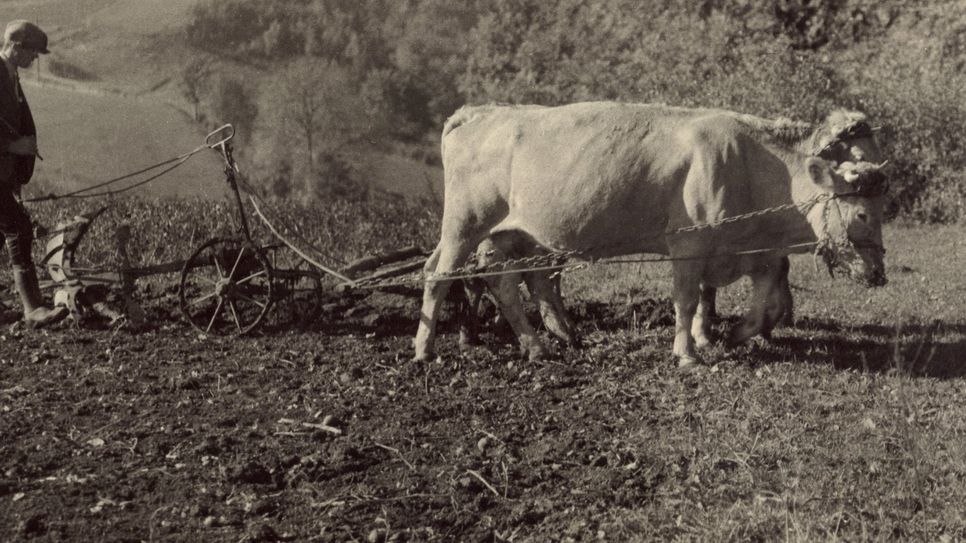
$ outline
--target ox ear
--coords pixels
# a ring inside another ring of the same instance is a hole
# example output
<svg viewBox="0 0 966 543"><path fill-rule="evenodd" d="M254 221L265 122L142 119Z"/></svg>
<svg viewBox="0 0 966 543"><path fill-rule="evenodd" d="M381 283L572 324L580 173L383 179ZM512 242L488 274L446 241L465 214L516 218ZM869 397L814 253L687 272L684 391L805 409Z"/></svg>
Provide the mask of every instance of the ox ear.
<svg viewBox="0 0 966 543"><path fill-rule="evenodd" d="M835 187L835 181L833 175L832 164L820 158L814 157L806 158L805 167L809 177L813 183L826 190L834 191Z"/></svg>

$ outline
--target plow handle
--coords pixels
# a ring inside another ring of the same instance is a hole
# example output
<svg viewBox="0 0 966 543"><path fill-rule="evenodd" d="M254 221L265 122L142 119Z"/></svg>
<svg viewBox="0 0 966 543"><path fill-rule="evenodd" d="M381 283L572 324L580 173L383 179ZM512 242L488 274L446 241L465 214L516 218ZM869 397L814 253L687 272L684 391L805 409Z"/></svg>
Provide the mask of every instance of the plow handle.
<svg viewBox="0 0 966 543"><path fill-rule="evenodd" d="M205 139L205 146L213 149L226 143L233 138L235 132L233 126L230 124L226 124L210 132Z"/></svg>

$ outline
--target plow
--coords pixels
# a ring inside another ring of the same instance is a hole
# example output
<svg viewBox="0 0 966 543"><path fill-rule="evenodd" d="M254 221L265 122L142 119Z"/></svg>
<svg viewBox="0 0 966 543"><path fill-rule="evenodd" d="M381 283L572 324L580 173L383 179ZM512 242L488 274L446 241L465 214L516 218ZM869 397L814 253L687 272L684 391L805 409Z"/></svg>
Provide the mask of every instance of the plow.
<svg viewBox="0 0 966 543"><path fill-rule="evenodd" d="M239 229L234 236L212 238L202 243L185 259L138 267L132 265L128 246L131 236L130 226L122 225L115 232L115 261L112 267L87 267L77 264L79 249L92 224L107 208L102 208L59 224L47 241L45 255L40 262L46 275L40 287L54 292L55 303L66 305L77 322L95 316L108 319L111 323L128 322L137 326L145 324L146 314L135 298L137 279L156 275L180 273L178 296L181 315L186 322L203 334L215 336L232 336L253 333L271 317L280 326L304 325L317 319L329 294L325 288L335 282L331 294L342 295L361 285L368 290L379 288L379 282L408 274L422 268L428 253L413 246L364 257L337 268L322 265L302 250L283 238L253 197L249 200L257 215L277 238L275 243L260 244L253 239L247 211L240 193L238 176L239 170L233 156L231 142L235 132L230 124L207 134L204 147L218 151L224 160L224 174L238 214ZM416 290L400 288L390 282L384 289L412 294ZM112 294L120 303L110 304L106 301Z"/></svg>

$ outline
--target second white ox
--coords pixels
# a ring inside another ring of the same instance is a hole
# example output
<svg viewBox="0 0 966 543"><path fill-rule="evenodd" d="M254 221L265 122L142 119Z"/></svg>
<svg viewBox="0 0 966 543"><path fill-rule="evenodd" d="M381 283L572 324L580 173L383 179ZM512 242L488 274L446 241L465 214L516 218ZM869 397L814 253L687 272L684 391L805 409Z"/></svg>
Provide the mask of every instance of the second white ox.
<svg viewBox="0 0 966 543"><path fill-rule="evenodd" d="M875 183L876 168L864 164L841 176L824 160L809 156L777 140L765 144L752 127L730 112L640 104L597 102L556 107L526 106L463 107L445 123L442 142L445 189L440 241L424 268L428 276L415 344L416 359L432 357L440 307L452 281L445 276L462 265L480 242L488 238L593 259L636 253L662 253L676 259L673 264L676 323L673 352L683 366L697 361L695 347L709 342L698 310L700 283L721 287L744 275L752 277L754 294L750 310L731 335L737 343L771 327L781 312L778 284L783 252L734 257L735 252L786 246L818 239L825 245L825 258L869 286L885 284L881 244L882 194L858 189ZM531 358L542 356L544 348L521 310L518 291L502 282L496 293L503 312ZM788 204L801 205L709 228L681 232L685 228Z"/></svg>

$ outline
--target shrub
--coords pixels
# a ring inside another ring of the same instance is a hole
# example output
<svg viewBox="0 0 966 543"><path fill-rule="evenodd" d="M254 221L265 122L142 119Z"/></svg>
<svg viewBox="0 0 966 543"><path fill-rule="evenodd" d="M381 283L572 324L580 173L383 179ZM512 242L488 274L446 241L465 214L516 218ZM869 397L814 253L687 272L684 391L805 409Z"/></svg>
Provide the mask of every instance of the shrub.
<svg viewBox="0 0 966 543"><path fill-rule="evenodd" d="M906 32L896 31L893 35L869 44L870 53L864 48L853 51L850 60L857 68L856 57L866 59L865 65L852 72L854 93L859 97L858 103L877 122L885 126L880 138L891 162L892 176L892 215L900 215L917 221L936 222L966 222L966 148L963 143L966 126L966 72L951 69L950 63L957 59L944 56L942 48L931 49L921 43L916 45ZM943 31L924 22L908 27L908 34L919 35L923 32L944 35Z"/></svg>
<svg viewBox="0 0 966 543"><path fill-rule="evenodd" d="M966 79L962 24L942 14L894 4L878 9L848 0L775 3L763 0L669 1L644 5L627 0L581 1L492 0L472 35L472 46L459 86L472 103L493 102L556 104L575 101L605 99L670 103L676 105L727 108L768 117L785 116L815 123L837 107L855 107L867 113L873 121L886 126L880 137L894 172L892 214L924 221L966 221L963 202L966 153L962 145L966 123Z"/></svg>
<svg viewBox="0 0 966 543"><path fill-rule="evenodd" d="M606 3L561 1L553 4L523 0L500 0L493 12L482 18L473 35L474 45L459 85L472 102L540 103L549 105L582 100L612 99L650 102L654 101L689 106L725 107L762 115L788 115L806 119L824 116L843 85L828 66L815 54L793 50L791 42L781 36L764 40L757 34L748 34L742 23L718 11L706 15L641 6L635 2Z"/></svg>

